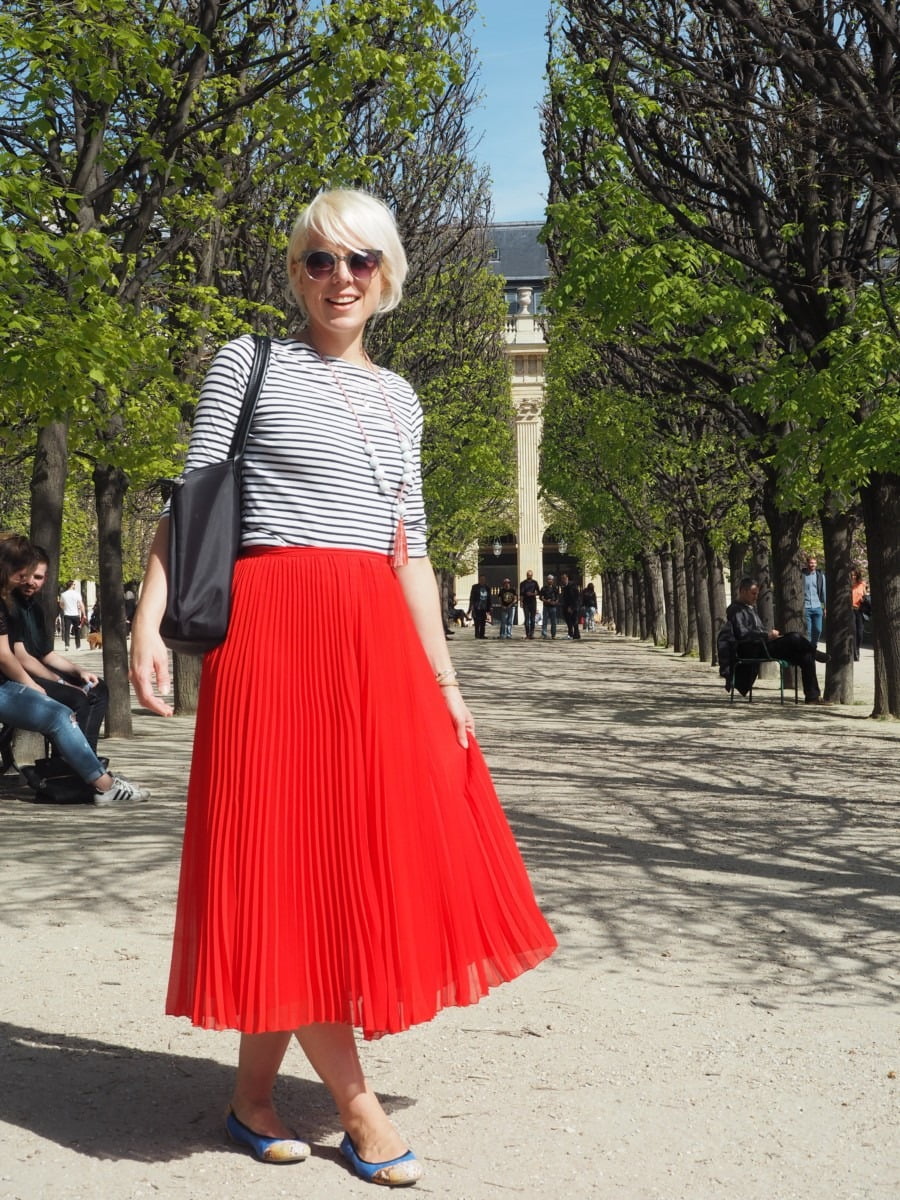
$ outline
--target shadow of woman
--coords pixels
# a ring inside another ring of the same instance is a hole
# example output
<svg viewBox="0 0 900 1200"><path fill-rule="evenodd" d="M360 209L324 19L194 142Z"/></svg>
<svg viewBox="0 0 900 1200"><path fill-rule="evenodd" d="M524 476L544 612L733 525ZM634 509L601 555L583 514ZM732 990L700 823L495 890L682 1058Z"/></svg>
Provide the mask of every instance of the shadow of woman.
<svg viewBox="0 0 900 1200"><path fill-rule="evenodd" d="M234 1067L210 1059L134 1048L124 1045L0 1022L0 1073L5 1081L0 1093L0 1121L92 1158L146 1162L173 1161L215 1149L226 1149L223 1132L225 1107L233 1083ZM289 1124L297 1121L299 1135L313 1143L338 1132L338 1124L330 1095L319 1081L283 1074L278 1081L278 1104ZM412 1101L403 1097L382 1097L388 1110L406 1107Z"/></svg>

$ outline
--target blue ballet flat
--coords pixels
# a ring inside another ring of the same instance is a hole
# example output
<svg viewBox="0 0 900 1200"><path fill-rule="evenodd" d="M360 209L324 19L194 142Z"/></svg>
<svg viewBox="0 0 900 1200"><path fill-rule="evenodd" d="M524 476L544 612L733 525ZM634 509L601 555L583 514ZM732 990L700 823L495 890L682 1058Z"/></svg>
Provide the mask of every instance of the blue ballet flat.
<svg viewBox="0 0 900 1200"><path fill-rule="evenodd" d="M380 1163L372 1163L360 1158L349 1134L345 1134L340 1146L340 1151L353 1168L358 1177L369 1182L391 1187L413 1185L423 1176L423 1168L411 1150L400 1157Z"/></svg>
<svg viewBox="0 0 900 1200"><path fill-rule="evenodd" d="M258 1134L238 1119L233 1111L229 1111L225 1127L227 1137L236 1144L249 1149L257 1160L264 1163L283 1165L301 1162L308 1158L311 1152L308 1144L296 1139L273 1138Z"/></svg>

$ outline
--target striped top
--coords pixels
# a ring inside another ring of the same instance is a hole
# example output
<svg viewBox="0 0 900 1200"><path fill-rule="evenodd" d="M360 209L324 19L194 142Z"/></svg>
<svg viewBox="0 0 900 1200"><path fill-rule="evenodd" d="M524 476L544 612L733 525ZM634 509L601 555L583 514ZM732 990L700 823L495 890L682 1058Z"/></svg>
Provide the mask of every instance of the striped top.
<svg viewBox="0 0 900 1200"><path fill-rule="evenodd" d="M242 481L242 546L306 546L362 549L388 555L392 551L396 519L395 503L403 467L398 434L375 376L367 369L333 358L324 361L309 346L291 339L273 339L268 369L248 437ZM253 337L245 334L220 348L203 382L183 473L226 458L238 417L253 357ZM379 371L398 425L413 447L415 477L403 495L409 557L426 555L426 526L422 494L420 459L422 409L410 384L389 371ZM380 494L357 422L331 371L338 372L391 486L388 495Z"/></svg>

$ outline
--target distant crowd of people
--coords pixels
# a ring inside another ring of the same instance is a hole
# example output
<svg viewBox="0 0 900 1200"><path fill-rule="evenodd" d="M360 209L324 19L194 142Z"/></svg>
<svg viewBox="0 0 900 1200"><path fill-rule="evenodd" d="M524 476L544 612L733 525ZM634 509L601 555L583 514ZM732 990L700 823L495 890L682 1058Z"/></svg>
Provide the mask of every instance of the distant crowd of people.
<svg viewBox="0 0 900 1200"><path fill-rule="evenodd" d="M451 622L462 625L472 621L476 638L482 639L487 636L487 624L493 624L496 615L499 627L498 638L510 640L521 607L525 639L534 639L539 624L541 638L556 639L561 620L565 624L567 640L580 640L582 633L595 631L598 608L598 599L593 582L582 586L566 573L562 573L558 582L554 574L548 572L542 586L534 577L533 570L528 570L517 589L509 578L504 578L498 588L491 588L485 575L481 575L470 591L468 607L464 610L452 600L448 617Z"/></svg>

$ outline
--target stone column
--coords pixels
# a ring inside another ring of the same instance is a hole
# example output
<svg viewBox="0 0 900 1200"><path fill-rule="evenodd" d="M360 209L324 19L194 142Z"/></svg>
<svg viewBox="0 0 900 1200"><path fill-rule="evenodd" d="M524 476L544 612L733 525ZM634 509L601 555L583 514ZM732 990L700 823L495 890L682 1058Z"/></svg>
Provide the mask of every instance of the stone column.
<svg viewBox="0 0 900 1200"><path fill-rule="evenodd" d="M530 397L529 401L520 402L517 415L516 432L518 505L518 580L522 581L527 570L531 568L536 579L541 580L543 571L542 554L543 523L538 494L539 449L541 437L540 399Z"/></svg>

